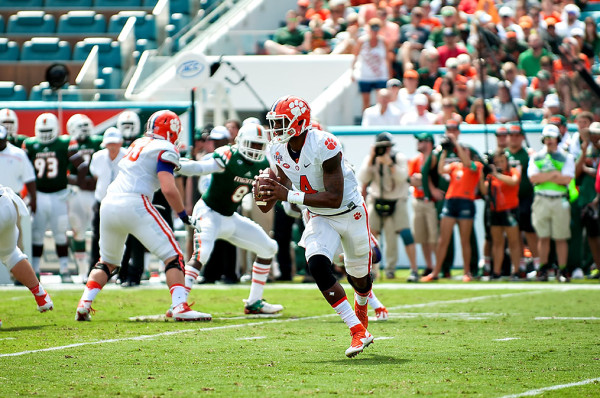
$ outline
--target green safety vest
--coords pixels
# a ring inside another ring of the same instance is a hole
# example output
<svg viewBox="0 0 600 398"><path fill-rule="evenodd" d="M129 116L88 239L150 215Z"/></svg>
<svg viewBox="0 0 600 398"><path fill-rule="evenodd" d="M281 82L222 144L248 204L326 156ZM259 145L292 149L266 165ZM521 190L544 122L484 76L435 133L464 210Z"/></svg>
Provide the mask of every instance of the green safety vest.
<svg viewBox="0 0 600 398"><path fill-rule="evenodd" d="M556 152L552 154L546 153L540 154L533 159L535 164L541 172L561 171L566 161L566 156L560 152ZM571 203L578 199L579 194L575 182L574 177L567 186L562 185L549 181L537 184L534 187L534 192L547 191L552 191L564 194L568 194L569 200Z"/></svg>

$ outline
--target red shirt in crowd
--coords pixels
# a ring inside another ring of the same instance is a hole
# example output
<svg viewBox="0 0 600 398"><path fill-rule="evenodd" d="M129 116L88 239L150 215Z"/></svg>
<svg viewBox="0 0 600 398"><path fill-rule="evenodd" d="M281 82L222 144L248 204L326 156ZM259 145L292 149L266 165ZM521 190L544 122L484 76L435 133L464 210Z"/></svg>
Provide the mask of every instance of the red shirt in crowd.
<svg viewBox="0 0 600 398"><path fill-rule="evenodd" d="M408 171L409 177L417 173L421 173L422 166L425 161L424 155L420 152L416 157L408 161ZM414 191L413 193L415 198L423 199L425 195L422 187L414 187ZM422 182L425 183L427 182Z"/></svg>
<svg viewBox="0 0 600 398"><path fill-rule="evenodd" d="M479 182L483 166L482 162L473 162L475 166L475 170L471 167L467 167L465 168L462 162L454 162L449 165L451 169L450 172L450 183L445 196L446 199L454 199L458 198L462 199L475 200L476 196L476 189Z"/></svg>
<svg viewBox="0 0 600 398"><path fill-rule="evenodd" d="M517 208L519 204L518 195L520 183L512 186L500 181L497 178L493 177L491 179L490 194L492 198L490 205L491 210L495 212L500 212ZM511 168L508 173L503 173L512 177L516 176L520 179L520 172L515 168Z"/></svg>

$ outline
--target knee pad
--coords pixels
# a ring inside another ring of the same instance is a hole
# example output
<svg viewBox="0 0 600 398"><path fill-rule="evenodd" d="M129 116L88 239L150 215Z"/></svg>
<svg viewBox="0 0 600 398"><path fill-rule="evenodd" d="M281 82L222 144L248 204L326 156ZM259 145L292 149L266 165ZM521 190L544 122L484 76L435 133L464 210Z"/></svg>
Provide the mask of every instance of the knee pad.
<svg viewBox="0 0 600 398"><path fill-rule="evenodd" d="M404 229L400 231L400 235L402 239L405 246L407 246L413 244L414 244L414 239L410 229Z"/></svg>
<svg viewBox="0 0 600 398"><path fill-rule="evenodd" d="M27 258L27 256L17 247L7 256L1 259L3 264L7 267L8 271L10 272L14 266L22 260Z"/></svg>
<svg viewBox="0 0 600 398"><path fill-rule="evenodd" d="M308 268L316 283L320 291L324 291L330 289L337 281L333 274L331 267L331 262L326 256L322 255L312 255L308 260Z"/></svg>
<svg viewBox="0 0 600 398"><path fill-rule="evenodd" d="M108 279L110 280L112 276L116 275L119 271L121 267L114 267L116 268L111 272L109 268L106 264L101 262L97 262L93 267L93 269L97 269L102 271L106 273Z"/></svg>
<svg viewBox="0 0 600 398"><path fill-rule="evenodd" d="M86 250L86 244L85 240L77 240L73 239L71 242L71 247L74 252L85 252Z"/></svg>
<svg viewBox="0 0 600 398"><path fill-rule="evenodd" d="M62 245L56 244L56 248L55 246L57 256L60 258L61 257L68 257L68 249L69 251L68 245Z"/></svg>
<svg viewBox="0 0 600 398"><path fill-rule="evenodd" d="M171 269L178 269L183 272L184 272L185 265L182 256L177 256L177 258L176 258L165 265L165 273Z"/></svg>
<svg viewBox="0 0 600 398"><path fill-rule="evenodd" d="M33 257L41 257L43 253L43 245L34 245L36 244L32 245L32 253Z"/></svg>
<svg viewBox="0 0 600 398"><path fill-rule="evenodd" d="M378 245L372 247L372 263L375 264L379 263L380 262L382 258L382 254L380 249Z"/></svg>
<svg viewBox="0 0 600 398"><path fill-rule="evenodd" d="M365 276L365 282L363 286L358 286L354 278L349 275L347 277L349 284L353 287L356 292L365 294L370 292L372 287L372 278L370 273Z"/></svg>

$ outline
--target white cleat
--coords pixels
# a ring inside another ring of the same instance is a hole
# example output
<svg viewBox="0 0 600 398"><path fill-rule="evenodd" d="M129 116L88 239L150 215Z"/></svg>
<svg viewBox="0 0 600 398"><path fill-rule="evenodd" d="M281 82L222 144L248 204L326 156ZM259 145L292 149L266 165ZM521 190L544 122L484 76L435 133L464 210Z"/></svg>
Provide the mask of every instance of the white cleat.
<svg viewBox="0 0 600 398"><path fill-rule="evenodd" d="M76 315L75 320L78 321L91 321L91 316L90 314L95 312L95 310L91 308L91 302L87 304L81 300L80 301L78 307L76 311Z"/></svg>
<svg viewBox="0 0 600 398"><path fill-rule="evenodd" d="M345 355L349 358L353 358L360 353L373 342L374 338L364 327L362 324L354 326L355 327L351 328L352 342L350 347L345 351Z"/></svg>
<svg viewBox="0 0 600 398"><path fill-rule="evenodd" d="M245 304L244 313L247 314L275 314L283 310L285 308L279 304L272 304L268 303L263 299L258 300L250 305L247 299L242 300Z"/></svg>
<svg viewBox="0 0 600 398"><path fill-rule="evenodd" d="M378 307L380 308L376 308L375 311L377 321L387 321L389 318L388 310L384 307Z"/></svg>
<svg viewBox="0 0 600 398"><path fill-rule="evenodd" d="M186 302L184 302L172 308L172 318L176 321L211 321L213 317L209 314L200 312L192 310Z"/></svg>

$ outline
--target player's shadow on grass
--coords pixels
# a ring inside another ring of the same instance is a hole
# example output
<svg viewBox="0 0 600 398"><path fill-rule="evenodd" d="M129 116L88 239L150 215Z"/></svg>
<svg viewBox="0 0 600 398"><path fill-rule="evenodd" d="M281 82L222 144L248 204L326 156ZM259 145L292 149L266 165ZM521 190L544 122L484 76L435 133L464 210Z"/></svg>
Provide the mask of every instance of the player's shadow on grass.
<svg viewBox="0 0 600 398"><path fill-rule="evenodd" d="M310 361L311 363L332 364L348 364L348 360L354 361L358 361L362 364L375 365L399 365L411 362L410 359L397 358L392 356L386 355L382 355L372 354L365 352L356 357L351 359L345 358L341 358L330 360L314 361Z"/></svg>
<svg viewBox="0 0 600 398"><path fill-rule="evenodd" d="M50 326L56 326L54 325L32 325L30 326L22 326L6 327L2 327L0 330L0 335L1 337L3 332L19 331L26 330L34 330L44 328Z"/></svg>

